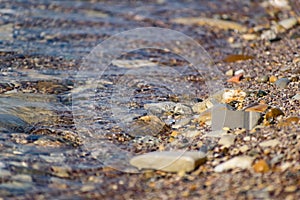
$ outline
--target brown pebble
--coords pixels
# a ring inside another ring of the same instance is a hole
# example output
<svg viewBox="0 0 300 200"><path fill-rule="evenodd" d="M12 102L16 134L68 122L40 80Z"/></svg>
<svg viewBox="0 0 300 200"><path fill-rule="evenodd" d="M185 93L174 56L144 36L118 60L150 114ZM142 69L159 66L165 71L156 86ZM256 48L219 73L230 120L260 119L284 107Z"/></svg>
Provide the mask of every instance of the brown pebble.
<svg viewBox="0 0 300 200"><path fill-rule="evenodd" d="M270 120L274 119L281 115L285 115L284 114L279 108L274 108L270 109L266 114L265 119L269 121Z"/></svg>
<svg viewBox="0 0 300 200"><path fill-rule="evenodd" d="M269 171L270 170L269 166L265 160L260 160L254 164L253 167L254 171L258 173L265 173Z"/></svg>
<svg viewBox="0 0 300 200"><path fill-rule="evenodd" d="M245 111L249 112L253 111L254 112L264 112L268 107L268 105L266 104L259 104L257 105L256 105L246 108Z"/></svg>

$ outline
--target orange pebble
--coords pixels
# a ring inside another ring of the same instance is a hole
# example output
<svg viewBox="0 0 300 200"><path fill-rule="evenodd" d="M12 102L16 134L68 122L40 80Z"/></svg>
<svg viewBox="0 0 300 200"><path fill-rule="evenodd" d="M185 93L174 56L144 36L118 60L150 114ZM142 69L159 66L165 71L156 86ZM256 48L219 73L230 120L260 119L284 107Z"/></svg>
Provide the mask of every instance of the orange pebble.
<svg viewBox="0 0 300 200"><path fill-rule="evenodd" d="M269 166L265 160L260 160L254 164L253 167L254 171L258 173L265 173L269 171L270 170Z"/></svg>
<svg viewBox="0 0 300 200"><path fill-rule="evenodd" d="M276 76L272 76L269 78L269 82L272 83L276 82L277 81L277 77Z"/></svg>
<svg viewBox="0 0 300 200"><path fill-rule="evenodd" d="M243 76L243 74L240 74L236 75L231 78L226 81L228 82L235 83L239 83L241 79Z"/></svg>

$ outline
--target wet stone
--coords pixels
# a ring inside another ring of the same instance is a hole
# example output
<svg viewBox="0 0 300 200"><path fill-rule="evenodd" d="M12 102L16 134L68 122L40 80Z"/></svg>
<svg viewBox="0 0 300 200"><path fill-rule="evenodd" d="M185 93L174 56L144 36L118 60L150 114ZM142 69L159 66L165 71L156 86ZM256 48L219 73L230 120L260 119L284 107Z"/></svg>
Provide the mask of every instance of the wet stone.
<svg viewBox="0 0 300 200"><path fill-rule="evenodd" d="M24 132L26 128L29 128L29 124L20 118L13 115L7 114L0 114L0 131L3 132Z"/></svg>
<svg viewBox="0 0 300 200"><path fill-rule="evenodd" d="M288 78L281 78L277 80L274 84L280 89L285 89L288 85L290 81Z"/></svg>
<svg viewBox="0 0 300 200"><path fill-rule="evenodd" d="M170 172L179 172L183 171L188 172L193 171L196 167L205 162L206 158L206 154L202 152L196 151L185 152L181 151L165 151L163 152L152 152L141 155L134 157L130 160L130 164L138 168L139 169L152 169L165 171Z"/></svg>

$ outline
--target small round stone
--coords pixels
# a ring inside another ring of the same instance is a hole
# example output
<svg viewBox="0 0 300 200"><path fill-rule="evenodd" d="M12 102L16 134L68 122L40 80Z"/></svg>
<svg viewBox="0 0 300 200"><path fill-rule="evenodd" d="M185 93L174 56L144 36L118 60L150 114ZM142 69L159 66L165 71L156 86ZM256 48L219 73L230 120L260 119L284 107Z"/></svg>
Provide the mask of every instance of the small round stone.
<svg viewBox="0 0 300 200"><path fill-rule="evenodd" d="M271 83L275 83L273 82L277 81L277 77L275 76L270 76L269 81Z"/></svg>
<svg viewBox="0 0 300 200"><path fill-rule="evenodd" d="M258 82L265 83L269 81L269 77L265 75L263 76L262 76L258 78Z"/></svg>

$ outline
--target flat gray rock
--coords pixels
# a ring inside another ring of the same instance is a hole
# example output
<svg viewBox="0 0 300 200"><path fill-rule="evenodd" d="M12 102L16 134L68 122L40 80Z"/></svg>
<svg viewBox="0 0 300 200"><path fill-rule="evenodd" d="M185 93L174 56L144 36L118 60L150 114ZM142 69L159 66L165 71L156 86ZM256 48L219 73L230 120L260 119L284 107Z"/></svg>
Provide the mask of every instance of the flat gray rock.
<svg viewBox="0 0 300 200"><path fill-rule="evenodd" d="M244 128L250 130L256 126L261 118L261 114L257 112L253 112L237 111L229 110L226 105L219 104L221 105L214 106L212 109L212 130L220 130L224 128L222 127L228 127L232 129L237 128Z"/></svg>
<svg viewBox="0 0 300 200"><path fill-rule="evenodd" d="M139 169L152 169L165 171L170 172L178 172L183 171L188 172L193 171L196 167L205 162L206 158L206 154L202 152L198 151L164 151L162 152L152 152L141 155L134 157L130 160L130 164L138 168Z"/></svg>

